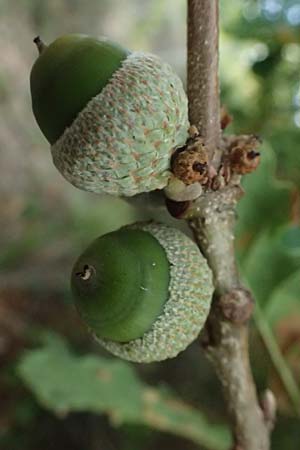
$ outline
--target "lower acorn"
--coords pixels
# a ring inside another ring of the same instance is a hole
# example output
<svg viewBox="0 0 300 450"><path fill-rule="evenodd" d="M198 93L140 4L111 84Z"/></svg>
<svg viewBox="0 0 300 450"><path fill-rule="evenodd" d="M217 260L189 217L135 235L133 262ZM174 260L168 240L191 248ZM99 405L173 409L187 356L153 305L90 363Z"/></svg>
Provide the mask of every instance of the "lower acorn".
<svg viewBox="0 0 300 450"><path fill-rule="evenodd" d="M113 354L122 358L136 362L152 362L174 357L183 350L197 337L205 322L209 311L213 290L211 271L195 243L180 231L165 225L151 222L131 225L98 238L87 248L74 265L71 282L73 297L79 313L90 329L97 341Z"/></svg>

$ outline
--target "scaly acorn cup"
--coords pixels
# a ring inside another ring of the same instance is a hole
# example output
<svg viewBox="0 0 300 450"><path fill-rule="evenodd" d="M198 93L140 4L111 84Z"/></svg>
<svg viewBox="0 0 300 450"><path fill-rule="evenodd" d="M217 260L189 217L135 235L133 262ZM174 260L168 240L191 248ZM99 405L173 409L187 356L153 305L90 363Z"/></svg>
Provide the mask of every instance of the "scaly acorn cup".
<svg viewBox="0 0 300 450"><path fill-rule="evenodd" d="M98 238L87 248L74 265L71 280L72 293L77 309L83 320L87 324L97 341L113 354L130 361L147 363L174 357L183 350L197 337L205 322L209 311L213 292L212 275L205 259L194 242L180 231L166 225L150 222L131 225Z"/></svg>
<svg viewBox="0 0 300 450"><path fill-rule="evenodd" d="M47 47L39 38L35 38L40 54L32 69L30 79L33 111L38 124L51 145L51 150L54 164L66 179L75 186L84 190L122 196L132 196L136 194L164 188L167 184L170 174L170 158L175 147L183 145L187 138L188 122L187 99L181 81L170 66L154 55L140 52L130 52L105 38L98 39L79 34L70 34L59 38Z"/></svg>

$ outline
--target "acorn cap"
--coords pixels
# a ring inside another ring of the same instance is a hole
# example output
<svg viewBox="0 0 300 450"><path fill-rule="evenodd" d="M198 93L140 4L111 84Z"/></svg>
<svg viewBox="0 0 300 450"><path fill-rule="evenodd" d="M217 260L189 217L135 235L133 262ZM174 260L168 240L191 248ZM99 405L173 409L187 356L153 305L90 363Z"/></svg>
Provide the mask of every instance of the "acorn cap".
<svg viewBox="0 0 300 450"><path fill-rule="evenodd" d="M102 331L100 336L96 329L95 324L89 322L90 328L96 340L109 351L115 355L134 362L145 362L159 361L174 357L188 346L198 335L204 324L208 314L213 292L212 275L205 259L200 252L196 244L180 231L164 224L150 223L138 223L122 229L116 232L114 238L125 232L136 233L136 239L142 239L140 243L139 254L134 250L134 256L130 257L126 264L127 255L120 259L120 243L117 239L111 253L110 267L113 268L111 276L108 280L107 289L111 286L111 280L119 280L119 268L132 273L130 267L139 272L140 259L146 262L143 271L146 275L142 284L138 274L126 281L122 288L127 289L126 283L131 287L136 284L132 299L126 294L126 311L129 303L138 303L142 299L155 304L150 315L146 310L139 309L147 315L147 324L142 328L137 327L139 336L124 342L124 335L119 339L104 338ZM101 261L101 255L91 251L93 244L85 254L84 258L80 257L74 268L72 279L79 268L92 261L91 265L95 264L95 259ZM95 315L99 317L97 304L102 301L100 293L95 302L95 296L92 301ZM78 287L73 283L73 294L78 295ZM145 247L144 243L144 236L152 237ZM113 322L118 320L112 307ZM136 242L130 241L130 253ZM87 309L83 300L79 309L83 317L80 307ZM122 335L122 322L124 315L119 323ZM139 322L139 318L135 323L135 329ZM114 252L119 245L119 252ZM88 298L87 291L83 297ZM138 234L143 232L143 238ZM110 233L111 240L114 233ZM113 301L119 299L118 295ZM157 270L152 273L153 268Z"/></svg>
<svg viewBox="0 0 300 450"><path fill-rule="evenodd" d="M81 189L93 192L124 196L131 196L141 193L163 188L167 185L170 174L170 158L175 147L183 145L187 140L188 120L187 99L181 81L170 66L154 55L142 53L131 53L122 62L120 68L115 71L107 85L83 109L71 125L51 147L54 164L66 179L75 186Z"/></svg>

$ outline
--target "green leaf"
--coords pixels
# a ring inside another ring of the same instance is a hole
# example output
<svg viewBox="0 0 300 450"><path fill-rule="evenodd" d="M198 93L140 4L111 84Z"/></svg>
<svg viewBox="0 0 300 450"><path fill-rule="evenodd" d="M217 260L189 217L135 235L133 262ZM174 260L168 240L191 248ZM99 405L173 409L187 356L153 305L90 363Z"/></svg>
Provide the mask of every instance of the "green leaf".
<svg viewBox="0 0 300 450"><path fill-rule="evenodd" d="M271 296L275 288L288 277L296 271L300 269L300 254L291 252L285 243L291 231L291 227L284 227L275 233L270 231L263 232L259 235L242 265L242 272L253 291L258 302L262 305L266 304Z"/></svg>
<svg viewBox="0 0 300 450"><path fill-rule="evenodd" d="M88 355L80 358L71 354L62 340L57 336L49 334L45 347L26 353L19 366L19 373L30 389L34 391L41 404L60 415L64 415L72 411L88 410L97 413L105 411L117 411L121 421L125 417L129 420L138 420L140 411L142 407L141 398L142 385L136 377L130 367L117 359L107 360Z"/></svg>
<svg viewBox="0 0 300 450"><path fill-rule="evenodd" d="M299 290L300 284L300 270L293 274L282 283L274 291L266 306L265 310L265 314L266 318L270 324L274 326L277 323L282 319L286 317L291 316L294 314L300 316L300 294Z"/></svg>
<svg viewBox="0 0 300 450"><path fill-rule="evenodd" d="M289 118L289 122L284 126L277 126L272 128L270 135L270 141L278 157L278 172L280 177L287 179L293 180L299 189L300 187L300 153L298 150L300 135L300 129L296 127L291 126L293 117ZM280 79L283 79L282 74Z"/></svg>
<svg viewBox="0 0 300 450"><path fill-rule="evenodd" d="M293 188L293 184L289 182L279 180L275 178L276 160L275 154L271 147L264 145L262 152L262 157L261 162L256 172L246 177L243 186L245 191L245 195L238 205L238 221L236 229L238 252L241 259L243 257L257 236L259 232L265 229L274 229L280 225L286 223L288 216L289 218L291 192Z"/></svg>
<svg viewBox="0 0 300 450"><path fill-rule="evenodd" d="M277 372L285 389L290 401L294 408L294 412L298 418L300 416L300 388L294 376L293 372L289 366L283 355L273 332L267 320L266 319L264 311L261 309L259 304L257 304L254 313L254 321L266 348L268 352L273 365Z"/></svg>
<svg viewBox="0 0 300 450"><path fill-rule="evenodd" d="M292 226L285 230L285 232L282 236L281 242L282 246L287 254L288 254L295 257L300 256L300 227L298 226Z"/></svg>
<svg viewBox="0 0 300 450"><path fill-rule="evenodd" d="M298 27L291 27L283 11L276 16L270 17L264 10L264 6L263 2L257 1L247 1L239 0L232 3L232 7L237 10L235 15L231 14L230 20L225 23L225 27L226 31L233 35L235 39L242 40L253 39L262 40L271 44L275 42L282 43L299 42L299 31ZM223 8L230 8L229 4L223 0L221 3L221 12L223 4ZM282 5L286 7L289 5Z"/></svg>
<svg viewBox="0 0 300 450"><path fill-rule="evenodd" d="M18 372L23 381L37 398L41 405L59 415L64 415L72 411L89 411L95 413L106 413L115 425L126 423L132 423L143 424L162 431L167 431L187 438L211 450L225 450L229 448L231 439L228 429L221 425L215 425L209 424L201 413L193 408L186 405L174 395L145 385L136 375L131 365L118 359L108 359L93 355L78 356L70 352L63 340L58 335L48 335L42 348L29 351L24 354L18 366Z"/></svg>

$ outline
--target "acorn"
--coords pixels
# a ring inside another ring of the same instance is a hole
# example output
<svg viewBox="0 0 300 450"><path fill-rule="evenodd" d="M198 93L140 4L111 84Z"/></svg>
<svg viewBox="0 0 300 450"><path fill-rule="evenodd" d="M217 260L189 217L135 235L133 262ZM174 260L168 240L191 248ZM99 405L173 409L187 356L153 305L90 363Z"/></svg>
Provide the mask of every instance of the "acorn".
<svg viewBox="0 0 300 450"><path fill-rule="evenodd" d="M71 34L60 37L47 47L38 36L35 40L40 53L31 71L30 81L33 113L41 130L50 144L54 164L64 177L75 186L84 190L128 197L141 193L163 188L167 185L170 174L170 159L175 147L183 145L188 137L188 121L187 98L180 79L169 65L156 56L141 52L131 52L105 38L95 38L80 34Z"/></svg>
<svg viewBox="0 0 300 450"><path fill-rule="evenodd" d="M71 285L74 302L81 317L100 344L113 354L127 360L146 363L174 357L196 339L206 320L210 307L213 292L212 275L205 259L194 242L179 230L163 224L149 223L137 223L107 234L93 241L78 259L73 268L71 279Z"/></svg>

